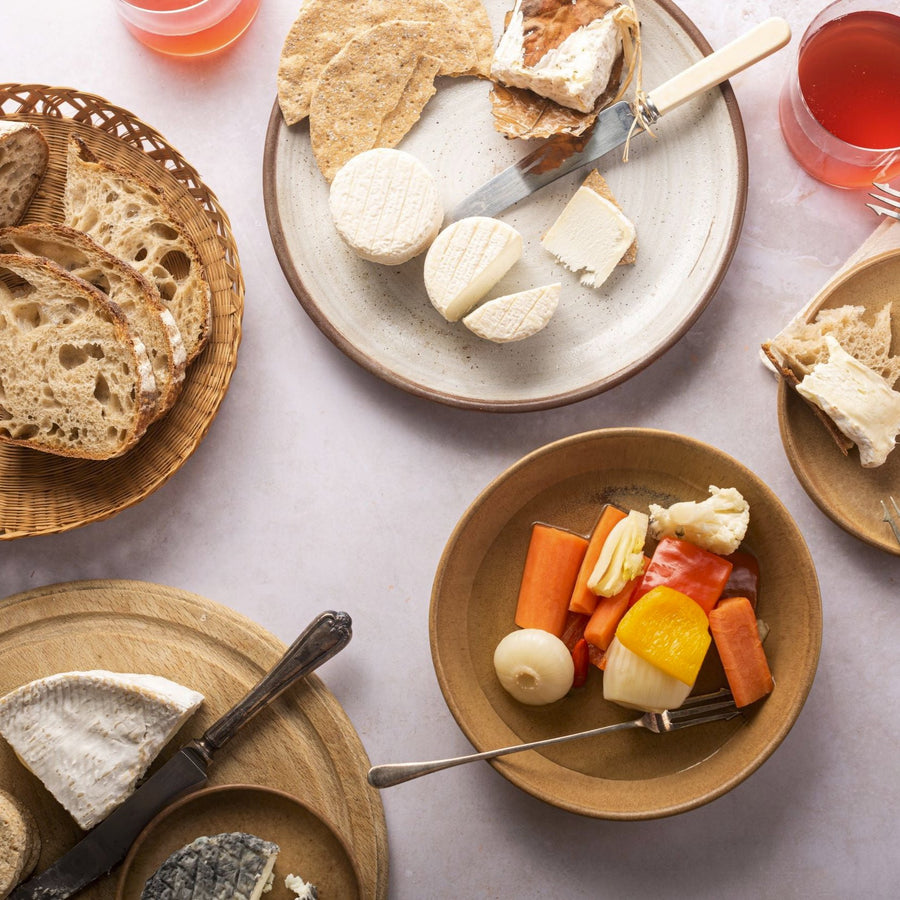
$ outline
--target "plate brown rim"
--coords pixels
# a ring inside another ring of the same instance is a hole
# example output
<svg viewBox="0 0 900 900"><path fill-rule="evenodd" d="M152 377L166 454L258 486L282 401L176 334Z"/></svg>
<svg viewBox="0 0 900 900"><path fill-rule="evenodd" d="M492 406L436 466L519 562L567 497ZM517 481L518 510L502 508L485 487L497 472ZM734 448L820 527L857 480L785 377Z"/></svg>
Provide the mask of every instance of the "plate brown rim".
<svg viewBox="0 0 900 900"><path fill-rule="evenodd" d="M710 454L731 468L763 495L790 528L803 558L802 569L816 595L808 610L811 637L806 653L800 661L803 676L795 685L784 717L759 744L758 752L724 778L717 777L722 758L721 751L688 770L705 787L697 795L659 803L647 809L599 809L584 798L601 782L607 790L623 790L626 785L645 785L645 781L609 781L571 770L536 753L530 761L520 762L522 755L489 760L489 764L513 784L536 798L570 812L590 817L617 820L644 820L674 815L702 806L723 795L745 780L765 762L785 739L799 716L813 683L821 650L822 620L821 597L812 559L804 540L788 511L777 496L755 473L723 451L699 440L665 430L626 427L594 430L559 439L532 451L504 470L481 491L463 513L448 539L440 559L434 581L429 614L429 636L435 673L447 706L462 731L478 751L489 749L481 740L478 726L467 720L449 684L449 672L453 664L446 662L439 641L440 591L456 546L471 521L496 491L519 479L527 481L532 464L540 458L555 454L579 444L599 445L610 441L640 439L684 444L696 453ZM561 799L546 789L547 779L552 776L563 777L573 785L568 797ZM655 787L675 787L683 772L651 779ZM523 739L497 715L505 731L504 743L515 743ZM722 749L730 748L727 740Z"/></svg>
<svg viewBox="0 0 900 900"><path fill-rule="evenodd" d="M184 808L213 795L244 792L269 795L282 801L296 806L319 821L342 848L350 864L359 892L362 884L359 872L359 866L351 846L324 816L297 797L285 791L265 786L248 783L236 783L208 787L192 792L176 801L164 809L147 824L131 847L121 867L116 888L116 900L127 900L125 892L129 875L132 867L148 841L152 838L156 830L172 816L179 814Z"/></svg>
<svg viewBox="0 0 900 900"><path fill-rule="evenodd" d="M792 391L783 379L779 379L777 391L777 412L780 435L785 453L792 470L806 493L823 514L843 530L867 544L895 556L900 556L900 546L886 524L877 534L875 528L865 529L846 515L843 510L835 508L818 489L805 460L802 444L794 439L791 418L791 407L805 411L805 407L798 397L792 396ZM900 248L884 251L859 262L828 285L807 312L806 321L812 321L834 293L869 268L900 257ZM829 440L823 431L823 440Z"/></svg>
<svg viewBox="0 0 900 900"><path fill-rule="evenodd" d="M321 309L306 288L291 258L279 209L276 182L276 152L281 132L286 126L276 97L270 115L265 138L263 164L263 195L267 222L273 247L283 273L294 295L314 324L340 351L373 375L410 394L453 407L490 412L526 412L560 407L597 395L620 384L644 369L664 354L688 332L716 294L729 268L738 244L746 210L749 163L746 136L738 103L730 83L724 82L719 88L726 104L738 153L738 200L733 214L726 248L711 283L690 312L666 340L628 366L608 377L572 390L526 401L481 400L434 388L426 383L406 377L360 349L340 331ZM712 52L712 47L692 20L671 0L652 0L678 24L705 56Z"/></svg>

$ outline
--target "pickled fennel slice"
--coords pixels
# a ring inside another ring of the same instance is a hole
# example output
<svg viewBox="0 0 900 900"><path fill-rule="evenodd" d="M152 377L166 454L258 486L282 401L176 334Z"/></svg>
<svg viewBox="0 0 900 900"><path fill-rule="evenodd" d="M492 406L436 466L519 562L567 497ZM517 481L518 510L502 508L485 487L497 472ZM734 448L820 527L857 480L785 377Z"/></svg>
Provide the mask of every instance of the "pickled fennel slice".
<svg viewBox="0 0 900 900"><path fill-rule="evenodd" d="M626 648L617 638L613 638L606 654L606 663L603 675L603 695L605 699L623 706L649 712L659 712L680 707L690 694L692 687L660 669Z"/></svg>

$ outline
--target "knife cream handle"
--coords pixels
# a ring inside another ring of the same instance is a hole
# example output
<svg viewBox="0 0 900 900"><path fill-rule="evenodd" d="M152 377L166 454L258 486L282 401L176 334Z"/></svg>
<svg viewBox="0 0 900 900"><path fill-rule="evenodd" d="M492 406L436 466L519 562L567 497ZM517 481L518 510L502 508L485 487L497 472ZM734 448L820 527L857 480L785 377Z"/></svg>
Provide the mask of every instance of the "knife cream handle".
<svg viewBox="0 0 900 900"><path fill-rule="evenodd" d="M647 96L651 110L661 115L695 97L768 56L788 43L791 36L790 26L784 19L773 17L762 22L740 37L704 58L653 90Z"/></svg>
<svg viewBox="0 0 900 900"><path fill-rule="evenodd" d="M327 611L320 614L293 643L279 661L247 695L208 729L200 739L189 744L207 759L236 734L238 730L295 681L311 672L332 657L349 642L352 635L350 616L344 612Z"/></svg>

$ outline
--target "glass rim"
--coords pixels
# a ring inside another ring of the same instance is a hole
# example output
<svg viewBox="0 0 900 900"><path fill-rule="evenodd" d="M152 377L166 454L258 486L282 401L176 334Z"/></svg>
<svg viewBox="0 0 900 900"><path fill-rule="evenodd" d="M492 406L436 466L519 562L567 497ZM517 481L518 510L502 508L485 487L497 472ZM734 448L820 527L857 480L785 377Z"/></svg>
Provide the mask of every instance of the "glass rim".
<svg viewBox="0 0 900 900"><path fill-rule="evenodd" d="M797 63L804 48L815 34L828 23L836 21L855 11L872 11L861 8L857 10L850 10L839 15L829 15L830 11L835 7L849 3L854 0L835 0L818 13L811 21L801 37L795 56L795 61L790 74L790 87L795 85L797 89L797 94L803 110L814 124L816 128L831 139L857 152L875 155L891 155L900 153L900 144L892 147L876 148L852 143L836 135L823 125L809 107L804 93L799 83L799 75ZM900 16L899 9L894 15Z"/></svg>

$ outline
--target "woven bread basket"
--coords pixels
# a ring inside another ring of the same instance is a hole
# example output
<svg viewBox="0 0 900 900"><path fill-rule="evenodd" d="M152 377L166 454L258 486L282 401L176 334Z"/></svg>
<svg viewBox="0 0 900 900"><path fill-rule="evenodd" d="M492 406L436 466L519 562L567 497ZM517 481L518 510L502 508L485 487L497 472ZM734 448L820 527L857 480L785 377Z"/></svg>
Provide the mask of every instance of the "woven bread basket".
<svg viewBox="0 0 900 900"><path fill-rule="evenodd" d="M198 446L208 430L231 381L240 342L244 287L237 251L227 216L197 173L153 128L102 98L68 88L0 83L0 117L32 123L39 127L50 145L49 169L23 221L61 221L68 138L74 133L99 157L138 174L161 190L163 196L183 219L199 250L212 291L213 316L208 344L187 371L183 389L173 408L147 431L135 448L120 458L101 462L64 458L20 447L0 445L0 540L65 531L109 517L143 499L166 482Z"/></svg>

